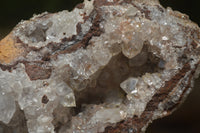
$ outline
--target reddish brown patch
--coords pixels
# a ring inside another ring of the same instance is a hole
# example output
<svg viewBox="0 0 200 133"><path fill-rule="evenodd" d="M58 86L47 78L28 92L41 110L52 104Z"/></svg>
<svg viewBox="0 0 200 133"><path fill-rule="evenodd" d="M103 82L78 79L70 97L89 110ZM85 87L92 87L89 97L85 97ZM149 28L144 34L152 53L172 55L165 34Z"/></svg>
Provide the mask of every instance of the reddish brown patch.
<svg viewBox="0 0 200 133"><path fill-rule="evenodd" d="M76 26L76 30L77 34L80 34L82 30L81 25L83 23L79 22Z"/></svg>
<svg viewBox="0 0 200 133"><path fill-rule="evenodd" d="M150 11L145 7L140 11L143 12L145 14L145 18L149 19L150 20L151 20L150 15Z"/></svg>
<svg viewBox="0 0 200 133"><path fill-rule="evenodd" d="M95 0L94 3L94 7L108 6L113 5L123 5L124 3L127 4L132 4L132 0L122 0L124 1L117 0L113 0L113 2L108 2L108 0Z"/></svg>
<svg viewBox="0 0 200 133"><path fill-rule="evenodd" d="M47 104L49 100L47 96L45 94L42 98L41 102L45 104Z"/></svg>
<svg viewBox="0 0 200 133"><path fill-rule="evenodd" d="M194 50L195 49L196 49L198 45L196 41L194 39L191 44Z"/></svg>
<svg viewBox="0 0 200 133"><path fill-rule="evenodd" d="M70 53L73 52L82 47L82 43L78 43L76 44L75 44L71 46L66 49L61 51L57 54L52 56L54 58L56 58L54 57L60 54Z"/></svg>
<svg viewBox="0 0 200 133"><path fill-rule="evenodd" d="M100 27L100 23L102 20L102 15L101 17L100 13L98 13L95 18L93 22L93 24L90 29L89 31L84 37L81 42L82 43L84 47L88 46L88 43L93 36L100 36L103 31L102 30Z"/></svg>
<svg viewBox="0 0 200 133"><path fill-rule="evenodd" d="M8 70L10 73L12 70L12 68L13 66L4 65L0 64L0 68L4 71Z"/></svg>
<svg viewBox="0 0 200 133"><path fill-rule="evenodd" d="M26 63L25 66L25 70L31 81L32 80L39 80L48 79L51 75L51 71L53 70L44 68L43 67L37 64L30 64Z"/></svg>
<svg viewBox="0 0 200 133"><path fill-rule="evenodd" d="M75 6L77 7L74 8L82 9L86 6L85 5L84 3L81 3Z"/></svg>
<svg viewBox="0 0 200 133"><path fill-rule="evenodd" d="M79 14L83 17L84 22L87 22L85 21L89 19L89 16L85 16L88 14L84 13L83 14Z"/></svg>
<svg viewBox="0 0 200 133"><path fill-rule="evenodd" d="M118 4L116 5L120 4L118 2L120 1L116 0L113 0L113 2L108 2L108 0L95 0L94 3L95 8L96 7L107 6L111 5L115 5Z"/></svg>

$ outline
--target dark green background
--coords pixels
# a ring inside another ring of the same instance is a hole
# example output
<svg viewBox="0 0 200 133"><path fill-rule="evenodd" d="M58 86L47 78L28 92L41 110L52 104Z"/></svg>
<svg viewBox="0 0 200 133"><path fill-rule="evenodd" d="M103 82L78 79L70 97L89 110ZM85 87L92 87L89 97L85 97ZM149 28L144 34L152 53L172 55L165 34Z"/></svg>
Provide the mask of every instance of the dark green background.
<svg viewBox="0 0 200 133"><path fill-rule="evenodd" d="M24 20L31 18L33 14L37 14L41 13L45 11L51 12L55 12L65 10L65 9L72 10L74 6L78 3L82 2L84 0L1 0L0 3L0 39L10 32L15 25L23 19ZM147 133L200 133L200 78L196 82L195 88L186 101L183 106L172 115L163 119L155 121L152 125L148 128ZM176 10L180 11L189 15L192 20L200 25L200 19L199 15L200 11L200 0L160 0L161 4L165 7L169 6Z"/></svg>

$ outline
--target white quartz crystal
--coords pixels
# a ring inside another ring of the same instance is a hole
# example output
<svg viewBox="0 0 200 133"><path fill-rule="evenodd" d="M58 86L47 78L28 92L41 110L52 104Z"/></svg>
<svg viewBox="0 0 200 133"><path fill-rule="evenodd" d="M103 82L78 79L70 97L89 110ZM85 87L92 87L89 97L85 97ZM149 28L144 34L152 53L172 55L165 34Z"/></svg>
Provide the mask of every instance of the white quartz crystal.
<svg viewBox="0 0 200 133"><path fill-rule="evenodd" d="M116 108L113 108L109 109L104 109L100 110L97 112L96 113L91 119L91 121L96 122L102 122L102 121L106 123L108 122L109 123L116 123L116 122L121 120L122 119L120 113L120 109Z"/></svg>
<svg viewBox="0 0 200 133"><path fill-rule="evenodd" d="M138 79L136 78L130 77L132 78L129 78L120 84L120 87L128 94L132 94L137 93L136 84L137 86Z"/></svg>
<svg viewBox="0 0 200 133"><path fill-rule="evenodd" d="M166 114L166 101L173 101L178 103L181 95L187 95L190 90L183 94L188 87L192 84L193 76L196 70L195 77L198 77L200 69L198 66L200 59L200 55L198 49L200 45L199 31L199 27L188 19L184 15L169 8L165 9L159 5L158 0L133 0L132 2L111 0L104 1L98 0L85 0L82 8L76 8L72 11L63 11L53 14L44 13L36 16L29 20L20 22L17 26L11 33L23 49L23 54L17 58L18 62L11 62L11 71L0 68L0 121L6 124L12 121L13 116L17 109L21 109L27 121L20 126L26 126L29 133L89 133L104 132L108 126L115 126L116 123L125 121L131 118L142 118L146 110L153 114L141 130L145 130L149 122ZM171 89L166 99L162 99L155 110L150 111L146 109L154 97L160 90L164 90ZM43 77L50 68L50 76L43 78ZM4 62L0 62L0 67L3 66L9 67ZM3 130L0 125L0 132ZM33 66L28 69L28 65ZM35 78L35 75L40 77Z"/></svg>

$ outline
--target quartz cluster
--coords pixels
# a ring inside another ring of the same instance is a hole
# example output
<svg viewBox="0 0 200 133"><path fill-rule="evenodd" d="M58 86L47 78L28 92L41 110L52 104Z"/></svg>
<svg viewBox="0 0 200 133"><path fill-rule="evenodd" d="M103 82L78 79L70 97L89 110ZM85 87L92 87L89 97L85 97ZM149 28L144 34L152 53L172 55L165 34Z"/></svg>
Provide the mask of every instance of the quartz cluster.
<svg viewBox="0 0 200 133"><path fill-rule="evenodd" d="M83 4L79 4L72 12L64 11L52 14L46 12L35 16L27 21L21 21L13 30L10 34L0 41L0 133L7 133L101 133L137 133L144 132L149 123L158 118L171 114L190 92L193 84L194 77L198 77L200 70L200 29L197 24L190 21L188 16L170 8L164 9L157 0L85 0Z"/></svg>

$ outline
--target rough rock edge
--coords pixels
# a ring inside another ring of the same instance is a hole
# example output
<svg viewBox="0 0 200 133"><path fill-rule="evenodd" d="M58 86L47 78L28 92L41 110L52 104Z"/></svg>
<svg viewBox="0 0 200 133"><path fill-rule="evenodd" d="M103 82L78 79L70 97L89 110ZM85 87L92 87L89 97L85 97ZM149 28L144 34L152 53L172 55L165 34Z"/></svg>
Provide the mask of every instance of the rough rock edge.
<svg viewBox="0 0 200 133"><path fill-rule="evenodd" d="M195 71L197 67L191 70L189 69L191 69L189 64L185 64L183 68L181 69L179 73L174 76L171 80L166 82L164 87L160 88L157 92L147 104L145 111L144 111L140 117L136 116L133 117L121 122L117 123L115 127L107 127L104 133L129 133L130 131L130 129L133 133L137 133L144 132L146 128L155 118L153 118L154 112L155 111L158 109L158 105L164 101L168 96L168 95L173 88L177 85L180 79L185 76L189 76L189 83L187 84L178 102L171 105L171 108L169 108L165 110L167 113L161 117L163 117L171 114L174 109L180 104L183 99L185 93L191 86L191 81ZM188 72L190 72L190 74L188 75L185 74ZM134 128L133 126L134 124Z"/></svg>
<svg viewBox="0 0 200 133"><path fill-rule="evenodd" d="M39 51L45 47L38 48L29 46L25 43L18 37L13 35L12 31L8 36L1 40L0 44L5 42L16 47L16 51L10 50L6 51L8 55L7 54L8 58L11 57L13 58L9 60L8 62L6 58L1 60L0 61L0 67L3 71L7 70L11 72L13 68L15 70L15 66L20 63L26 64L26 66L30 63L35 63L39 66L42 64L44 64L50 60L51 58L55 58L60 54L70 53L73 52L82 47L85 48L89 45L88 43L92 37L96 36L100 36L103 32L103 29L100 28L99 23L102 21L100 9L101 6L117 5L121 5L125 3L134 4L130 1L132 0L127 0L121 1L115 0L112 2L108 2L107 0L103 0L101 1L95 0L94 3L94 8L90 15L86 17L84 13L83 15L84 17L84 21L86 21L92 17L96 12L96 15L92 22L92 26L91 26L89 31L84 36L81 40L77 40L77 43L74 44L64 50L59 51L56 55L51 55L50 53L43 55L43 59L35 62L30 62L23 60L18 59L17 57L20 56L26 57L25 56L32 51ZM54 51L58 51L59 48L62 44L63 43L67 41L76 40L76 37L80 35L81 33L81 24L83 23L79 23L76 25L77 29L77 35L74 35L68 38L62 38L62 40L59 44L51 42L45 46L53 50ZM36 19L45 18L47 18L54 14L46 13L44 13L34 18ZM145 18L150 19L148 15L149 11L148 10L144 10L138 7L135 8L138 8L141 12L145 13ZM49 76L46 76L46 78L40 78L40 77L36 75L33 77L39 77L37 78L30 78L31 80L44 79L48 79ZM80 9L84 8L84 4L80 4L75 7ZM14 54L15 53L19 56L12 57L10 53ZM27 71L25 72L30 73L29 71L30 69L29 68L25 70ZM19 26L17 26L13 29L15 30ZM4 45L2 49L6 49ZM43 70L39 69L38 70L42 72ZM158 8L162 9L162 6ZM11 40L13 42L8 42ZM45 71L50 71L48 70L47 70Z"/></svg>
<svg viewBox="0 0 200 133"><path fill-rule="evenodd" d="M119 133L117 132L126 133L131 131L137 133L144 131L143 127L147 127L147 126L153 119L153 114L155 110L157 110L159 104L163 102L174 87L179 83L180 79L185 76L189 76L189 81L191 81L198 64L200 64L199 62L196 66L196 67L191 70L190 65L186 63L179 73L174 76L171 80L166 82L164 87L160 88L159 90L148 103L145 110L140 117L136 116L117 123L115 127L107 127L105 131L105 133ZM88 43L90 39L94 36L100 36L103 31L99 26L99 22L101 21L101 14L98 9L99 7L109 5L114 5L123 4L123 2L127 3L131 3L131 0L124 0L122 3L116 0L112 3L108 2L105 0L100 1L96 0L94 3L94 7L95 7L92 13L91 14L96 11L97 14L93 21L93 24L88 33L84 36L82 40L68 48L60 52L53 57L50 55L44 56L43 60L36 62L29 62L21 60L17 60L10 64L7 64L1 63L0 66L2 70L7 70L11 72L19 62L25 64L26 68L26 72L31 80L34 80L47 79L50 77L51 73L51 69L49 68L42 68L41 65L52 58L56 58L55 56L59 55L60 54L73 52L82 47L85 48L89 45ZM28 52L32 51L36 51L41 50L33 47L29 47L25 44L18 38L13 38L16 42L21 44L20 49L23 49L24 53L22 54L26 55ZM179 102L173 104L171 108L167 109L167 114L165 115L169 115L177 106L181 102L184 95L188 88L190 88L191 82L190 82L186 85L186 87L180 98ZM81 31L80 23L78 24L77 25L77 35L70 38L63 38L63 42L65 41L74 40L76 37ZM151 19L148 14L149 14L149 10L138 9L142 11L141 12L145 13L145 17L148 19ZM76 7L79 8L83 8L85 4L81 4ZM197 45L194 41L192 44L193 48L196 48ZM85 16L85 21L91 17L89 16ZM37 72L32 72L32 69L39 71ZM190 74L188 75L185 73L189 72ZM162 7L157 7L161 9L162 11ZM40 17L46 17L46 15L42 16ZM49 44L49 46L51 45L53 44ZM133 127L134 124L134 129Z"/></svg>

